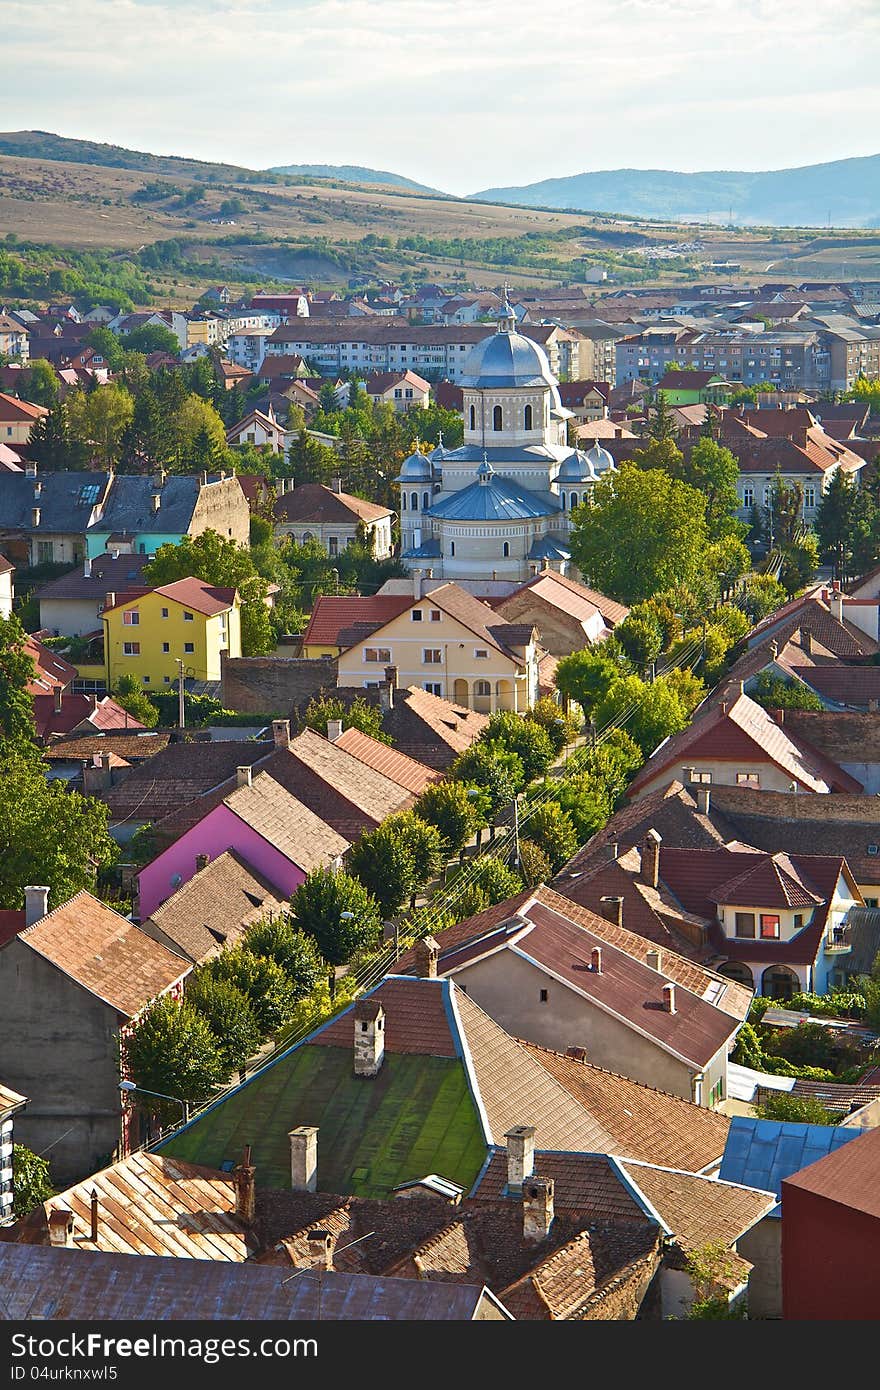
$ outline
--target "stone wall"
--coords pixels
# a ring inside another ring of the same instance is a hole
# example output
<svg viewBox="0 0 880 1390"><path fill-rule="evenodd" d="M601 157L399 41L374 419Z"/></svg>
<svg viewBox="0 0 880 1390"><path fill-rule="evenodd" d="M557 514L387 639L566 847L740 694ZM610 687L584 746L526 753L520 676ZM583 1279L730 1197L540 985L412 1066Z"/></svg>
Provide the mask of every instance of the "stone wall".
<svg viewBox="0 0 880 1390"><path fill-rule="evenodd" d="M321 690L336 690L336 661L331 658L310 659L279 657L256 657L226 658L222 659L222 686L221 697L224 708L240 712L289 717L292 710L302 708Z"/></svg>

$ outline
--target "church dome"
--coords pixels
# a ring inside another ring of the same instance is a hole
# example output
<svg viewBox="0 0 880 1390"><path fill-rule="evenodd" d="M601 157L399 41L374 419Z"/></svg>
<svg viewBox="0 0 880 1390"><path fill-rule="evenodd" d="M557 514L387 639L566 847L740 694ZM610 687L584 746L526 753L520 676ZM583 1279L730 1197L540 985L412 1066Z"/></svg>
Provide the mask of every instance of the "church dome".
<svg viewBox="0 0 880 1390"><path fill-rule="evenodd" d="M465 387L488 390L542 386L556 387L556 383L547 356L540 346L523 335L510 331L501 331L485 339L476 345L465 361L459 383Z"/></svg>
<svg viewBox="0 0 880 1390"><path fill-rule="evenodd" d="M595 474L599 476L607 472L617 470L613 457L610 452L600 446L597 438L586 457Z"/></svg>
<svg viewBox="0 0 880 1390"><path fill-rule="evenodd" d="M582 483L595 482L598 476L591 462L589 455L580 450L574 450L561 464L555 480L559 483Z"/></svg>
<svg viewBox="0 0 880 1390"><path fill-rule="evenodd" d="M401 465L400 472L394 482L429 482L433 480L433 469L431 459L417 450L405 459Z"/></svg>

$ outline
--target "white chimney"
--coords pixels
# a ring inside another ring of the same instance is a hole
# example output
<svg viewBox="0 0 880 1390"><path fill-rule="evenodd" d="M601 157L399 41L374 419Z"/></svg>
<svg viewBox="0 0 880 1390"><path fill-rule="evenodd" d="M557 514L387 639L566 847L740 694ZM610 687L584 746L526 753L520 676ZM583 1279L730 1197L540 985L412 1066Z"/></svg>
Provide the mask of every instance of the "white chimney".
<svg viewBox="0 0 880 1390"><path fill-rule="evenodd" d="M702 785L698 784L696 792L696 798L698 810L703 816L708 816L710 811L711 788L707 785Z"/></svg>
<svg viewBox="0 0 880 1390"><path fill-rule="evenodd" d="M676 1014L675 987L674 983L666 983L663 987L663 1009L670 1014Z"/></svg>
<svg viewBox="0 0 880 1390"><path fill-rule="evenodd" d="M385 1044L385 1012L381 1003L374 998L358 1000L353 1010L354 1024L354 1075L360 1077L375 1077L381 1069L384 1058Z"/></svg>
<svg viewBox="0 0 880 1390"><path fill-rule="evenodd" d="M548 1237L554 1218L554 1179L533 1176L527 1179L523 1189L523 1236L526 1241L541 1241Z"/></svg>
<svg viewBox="0 0 880 1390"><path fill-rule="evenodd" d="M288 1133L291 1157L291 1188L295 1191L308 1191L313 1192L317 1190L317 1143L318 1127L300 1126Z"/></svg>
<svg viewBox="0 0 880 1390"><path fill-rule="evenodd" d="M832 616L839 622L843 622L843 607L844 603L843 594L838 591L834 591L831 595L830 605Z"/></svg>
<svg viewBox="0 0 880 1390"><path fill-rule="evenodd" d="M419 601L422 597L422 582L423 576L421 568L413 570L413 597L415 601Z"/></svg>
<svg viewBox="0 0 880 1390"><path fill-rule="evenodd" d="M92 561L90 557L86 556L83 563L83 573L85 578L90 578L92 573Z"/></svg>
<svg viewBox="0 0 880 1390"><path fill-rule="evenodd" d="M646 963L649 968L659 973L662 967L662 954L660 950L655 948L649 948L646 954Z"/></svg>
<svg viewBox="0 0 880 1390"><path fill-rule="evenodd" d="M343 721L340 719L332 719L327 721L327 738L329 742L334 743L342 736L343 730Z"/></svg>
<svg viewBox="0 0 880 1390"><path fill-rule="evenodd" d="M600 947L593 947L591 953L591 970L597 974L602 974L602 953Z"/></svg>
<svg viewBox="0 0 880 1390"><path fill-rule="evenodd" d="M25 922L27 928L47 914L47 906L50 889L46 886L29 885L24 888L25 896Z"/></svg>
<svg viewBox="0 0 880 1390"><path fill-rule="evenodd" d="M236 770L236 775L237 787L252 786L252 770L250 766L239 766Z"/></svg>
<svg viewBox="0 0 880 1390"><path fill-rule="evenodd" d="M41 516L41 510L39 506L34 506L31 513L32 517L32 527L36 528L40 526Z"/></svg>
<svg viewBox="0 0 880 1390"><path fill-rule="evenodd" d="M656 889L659 881L659 854L662 837L653 827L647 831L641 852L641 875L644 881Z"/></svg>
<svg viewBox="0 0 880 1390"><path fill-rule="evenodd" d="M507 1182L508 1190L512 1192L521 1192L524 1182L533 1174L536 1128L529 1126L516 1126L505 1134L507 1145L508 1178Z"/></svg>
<svg viewBox="0 0 880 1390"><path fill-rule="evenodd" d="M151 494L151 509L154 514L158 512L161 506L161 495L158 491Z"/></svg>

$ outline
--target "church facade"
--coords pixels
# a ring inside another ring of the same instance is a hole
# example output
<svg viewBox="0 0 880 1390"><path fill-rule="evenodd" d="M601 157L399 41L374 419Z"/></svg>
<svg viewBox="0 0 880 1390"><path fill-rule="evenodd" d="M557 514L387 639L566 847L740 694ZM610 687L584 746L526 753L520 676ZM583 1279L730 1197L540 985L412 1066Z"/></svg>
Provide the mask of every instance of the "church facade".
<svg viewBox="0 0 880 1390"><path fill-rule="evenodd" d="M498 331L478 344L467 359L461 381L463 391L464 443L454 451L440 445L428 453L415 452L403 462L396 483L400 490L401 558L409 569L431 570L436 578L526 580L546 566L575 578L568 541L572 508L587 501L595 481L615 466L611 455L595 443L589 453L566 444L566 423L572 413L561 404L557 383L542 347L516 332L515 316L506 298L500 313Z"/></svg>

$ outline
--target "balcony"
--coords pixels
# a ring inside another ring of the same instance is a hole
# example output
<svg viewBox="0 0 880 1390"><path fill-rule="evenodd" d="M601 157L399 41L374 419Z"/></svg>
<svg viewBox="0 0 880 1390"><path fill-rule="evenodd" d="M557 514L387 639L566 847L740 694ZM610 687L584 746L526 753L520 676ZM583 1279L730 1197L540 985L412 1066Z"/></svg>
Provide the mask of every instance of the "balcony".
<svg viewBox="0 0 880 1390"><path fill-rule="evenodd" d="M852 949L852 944L849 938L848 928L844 925L832 929L824 944L824 953L831 955L839 955L850 953Z"/></svg>

